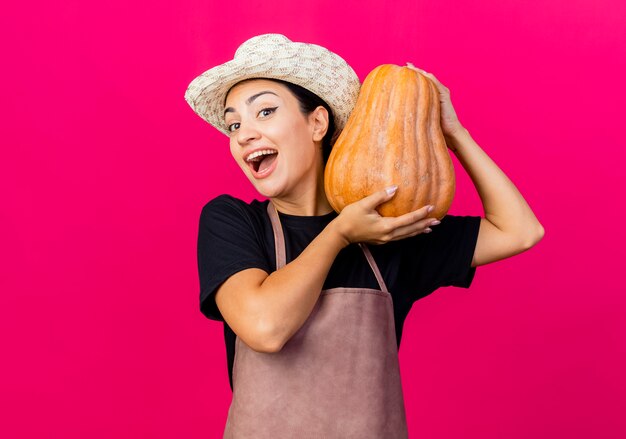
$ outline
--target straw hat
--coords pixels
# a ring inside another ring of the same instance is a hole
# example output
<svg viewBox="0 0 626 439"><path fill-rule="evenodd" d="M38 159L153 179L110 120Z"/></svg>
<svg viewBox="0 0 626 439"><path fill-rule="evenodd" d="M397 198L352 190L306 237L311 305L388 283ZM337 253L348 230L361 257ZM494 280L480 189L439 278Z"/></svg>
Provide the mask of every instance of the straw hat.
<svg viewBox="0 0 626 439"><path fill-rule="evenodd" d="M282 34L265 34L253 37L241 44L235 53L234 59L205 71L189 84L184 97L196 114L223 133L229 135L224 119L224 102L227 93L233 85L245 79L254 78L275 78L302 86L322 98L332 109L337 132L341 131L356 103L361 85L358 76L350 66L339 56L319 45L297 42L293 42Z"/></svg>

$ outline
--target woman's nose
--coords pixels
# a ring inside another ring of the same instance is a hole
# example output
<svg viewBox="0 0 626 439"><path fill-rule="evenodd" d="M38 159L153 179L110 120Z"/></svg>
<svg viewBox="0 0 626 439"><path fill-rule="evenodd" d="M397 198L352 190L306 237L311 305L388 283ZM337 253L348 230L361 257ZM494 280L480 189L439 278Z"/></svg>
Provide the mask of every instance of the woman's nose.
<svg viewBox="0 0 626 439"><path fill-rule="evenodd" d="M243 145L247 143L251 140L258 138L260 134L253 124L247 124L245 125L241 125L238 131L237 136L238 142Z"/></svg>

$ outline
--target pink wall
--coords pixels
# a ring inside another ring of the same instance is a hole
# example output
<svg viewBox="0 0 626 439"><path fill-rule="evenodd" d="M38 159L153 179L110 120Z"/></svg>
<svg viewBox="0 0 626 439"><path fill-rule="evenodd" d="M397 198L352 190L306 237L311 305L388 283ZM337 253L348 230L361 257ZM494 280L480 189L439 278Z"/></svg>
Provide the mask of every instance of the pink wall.
<svg viewBox="0 0 626 439"><path fill-rule="evenodd" d="M433 73L449 88L459 118L475 139L521 190L547 232L538 246L515 257L479 268L471 289L443 288L415 305L406 323L400 356L411 438L620 438L626 436L626 297L623 285L625 233L625 178L624 103L626 99L626 4L622 1L481 1L314 2L110 1L91 6L75 0L60 4L40 1L13 5L0 16L3 46L0 234L2 244L0 286L0 436L8 438L220 438L230 399L221 324L205 319L199 312L196 246L199 211L208 200L225 191L248 200L259 196L230 159L226 138L195 115L182 98L188 82L207 68L230 59L239 43L256 34L279 31L293 40L318 43L342 55L363 79L377 64L410 62ZM451 214L483 215L480 199L455 157L458 187Z"/></svg>

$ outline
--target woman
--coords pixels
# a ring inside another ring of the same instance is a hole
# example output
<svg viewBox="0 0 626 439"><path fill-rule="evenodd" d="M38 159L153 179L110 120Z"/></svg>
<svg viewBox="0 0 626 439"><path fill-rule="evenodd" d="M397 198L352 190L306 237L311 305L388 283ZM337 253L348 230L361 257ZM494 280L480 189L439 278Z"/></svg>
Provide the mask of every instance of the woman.
<svg viewBox="0 0 626 439"><path fill-rule="evenodd" d="M229 195L220 195L205 205L200 218L198 253L202 312L211 319L223 321L230 381L233 396L223 437L407 438L406 422L397 354L404 320L414 302L442 286L470 287L476 267L518 254L536 244L544 234L542 226L513 184L479 147L457 119L446 88L427 72L439 89L442 106L441 124L447 143L471 177L481 197L487 217L446 215L438 225L427 206L396 218L381 218L375 207L393 198L396 187L385 188L335 213L327 201L323 185L324 166L334 140L341 131L355 103L360 84L355 72L337 55L314 44L296 43L277 33L253 37L240 46L233 59L202 74L191 83L184 97L198 115L229 137L231 155L260 194L269 200L247 203Z"/></svg>

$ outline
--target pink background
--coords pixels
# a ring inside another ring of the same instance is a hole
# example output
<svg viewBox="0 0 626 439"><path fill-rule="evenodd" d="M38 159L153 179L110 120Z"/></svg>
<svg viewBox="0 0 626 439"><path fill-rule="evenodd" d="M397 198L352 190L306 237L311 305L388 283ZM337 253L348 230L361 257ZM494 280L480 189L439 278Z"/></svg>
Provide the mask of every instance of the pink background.
<svg viewBox="0 0 626 439"><path fill-rule="evenodd" d="M458 117L479 144L518 187L546 229L545 239L526 253L479 268L471 289L445 288L416 303L407 320L399 355L411 438L621 438L626 436L626 294L623 286L625 233L624 115L626 64L626 4L622 1L479 1L315 2L111 1L89 4L73 0L58 4L41 1L5 6L0 23L3 44L0 191L1 274L0 279L0 437L9 438L220 438L231 398L221 324L207 319L199 312L196 244L199 213L206 202L224 191L247 200L261 198L229 157L227 138L196 116L182 97L189 82L206 69L231 59L237 46L253 35L277 31L294 40L322 44L345 58L362 79L378 64L410 62L434 74L449 88ZM483 215L481 202L465 171L454 157L459 187L450 214Z"/></svg>

